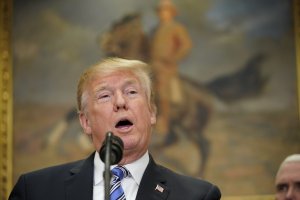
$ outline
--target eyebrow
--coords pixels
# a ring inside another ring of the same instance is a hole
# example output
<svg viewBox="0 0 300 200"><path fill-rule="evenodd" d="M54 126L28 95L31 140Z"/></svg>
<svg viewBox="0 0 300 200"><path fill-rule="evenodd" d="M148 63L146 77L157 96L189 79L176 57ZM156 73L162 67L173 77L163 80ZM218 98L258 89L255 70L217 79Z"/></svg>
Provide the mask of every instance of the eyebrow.
<svg viewBox="0 0 300 200"><path fill-rule="evenodd" d="M275 187L278 189L280 188L278 187L289 186L289 183L285 182L279 182L278 185L277 183ZM300 185L300 181L296 181L292 183L294 184L292 185Z"/></svg>
<svg viewBox="0 0 300 200"><path fill-rule="evenodd" d="M284 186L289 184L285 182L284 182L276 184L276 187L279 187Z"/></svg>
<svg viewBox="0 0 300 200"><path fill-rule="evenodd" d="M94 94L96 94L100 92L101 91L105 90L109 88L107 85L108 84L99 84L101 85L97 85L95 89L93 91Z"/></svg>
<svg viewBox="0 0 300 200"><path fill-rule="evenodd" d="M139 85L139 82L137 80L133 79L129 79L127 80L126 80L123 86L125 87L131 85Z"/></svg>

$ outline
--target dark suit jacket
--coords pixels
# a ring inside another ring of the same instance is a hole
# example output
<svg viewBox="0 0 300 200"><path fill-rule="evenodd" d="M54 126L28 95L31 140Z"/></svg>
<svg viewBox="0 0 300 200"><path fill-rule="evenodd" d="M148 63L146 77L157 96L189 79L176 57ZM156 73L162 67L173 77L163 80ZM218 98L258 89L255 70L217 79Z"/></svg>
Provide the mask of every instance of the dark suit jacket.
<svg viewBox="0 0 300 200"><path fill-rule="evenodd" d="M9 200L92 200L93 196L93 166L94 154L85 160L75 162L43 169L25 174L21 175L10 195ZM215 186L205 181L184 176L175 173L164 167L157 165L150 155L150 161L146 169L140 184L136 199L139 200L219 200L221 196L219 189Z"/></svg>

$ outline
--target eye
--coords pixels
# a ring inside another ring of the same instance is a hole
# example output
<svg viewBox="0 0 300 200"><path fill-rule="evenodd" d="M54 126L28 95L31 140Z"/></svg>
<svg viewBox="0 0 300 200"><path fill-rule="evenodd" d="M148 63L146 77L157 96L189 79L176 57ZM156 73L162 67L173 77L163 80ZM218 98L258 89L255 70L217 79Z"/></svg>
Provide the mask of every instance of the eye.
<svg viewBox="0 0 300 200"><path fill-rule="evenodd" d="M296 182L295 185L296 190L300 192L300 181L298 182Z"/></svg>
<svg viewBox="0 0 300 200"><path fill-rule="evenodd" d="M104 101L106 101L110 99L111 95L109 92L102 92L96 95L97 100Z"/></svg>
<svg viewBox="0 0 300 200"><path fill-rule="evenodd" d="M277 192L284 192L288 191L288 185L286 184L278 184L276 187Z"/></svg>
<svg viewBox="0 0 300 200"><path fill-rule="evenodd" d="M106 95L102 95L98 98L101 99L109 98L109 95L107 93Z"/></svg>
<svg viewBox="0 0 300 200"><path fill-rule="evenodd" d="M125 93L129 96L133 96L137 94L139 92L134 88L130 88L126 89Z"/></svg>
<svg viewBox="0 0 300 200"><path fill-rule="evenodd" d="M129 94L136 94L138 92L134 90L131 90L130 89Z"/></svg>

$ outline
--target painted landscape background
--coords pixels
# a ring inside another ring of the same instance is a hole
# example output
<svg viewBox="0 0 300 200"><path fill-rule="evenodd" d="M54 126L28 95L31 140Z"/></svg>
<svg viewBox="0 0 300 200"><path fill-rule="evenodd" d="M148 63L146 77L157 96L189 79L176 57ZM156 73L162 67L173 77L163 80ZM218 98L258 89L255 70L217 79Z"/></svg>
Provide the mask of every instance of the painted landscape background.
<svg viewBox="0 0 300 200"><path fill-rule="evenodd" d="M199 113L199 124L204 124L199 130L180 130L176 132L177 138L167 146L160 146L161 136L154 131L150 150L156 161L179 172L200 178L199 171L203 163L202 156L207 156L202 177L218 185L224 196L233 195L273 194L274 190L273 182L279 164L287 154L300 152L300 142L296 87L296 71L292 5L292 1L270 0L219 0L203 1L189 0L183 1L173 0L178 10L177 20L187 28L193 43L192 50L186 59L179 64L180 74L191 84L187 89L195 94L185 98L197 99L198 104L193 109ZM22 173L47 166L84 158L93 151L89 142L82 133L75 114L77 81L82 70L106 56L100 45L102 36L126 15L140 12L142 29L146 35L150 35L158 22L155 10L158 1L118 0L103 1L97 0L82 1L78 0L48 1L27 0L29 1L14 1L13 31L14 117L14 181ZM198 135L210 145L203 147L203 143L195 141L191 133Z"/></svg>

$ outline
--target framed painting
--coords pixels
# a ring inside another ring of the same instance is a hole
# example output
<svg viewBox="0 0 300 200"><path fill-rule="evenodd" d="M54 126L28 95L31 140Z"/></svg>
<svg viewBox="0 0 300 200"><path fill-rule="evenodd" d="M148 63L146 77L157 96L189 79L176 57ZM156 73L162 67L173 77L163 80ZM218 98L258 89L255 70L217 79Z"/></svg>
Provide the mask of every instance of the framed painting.
<svg viewBox="0 0 300 200"><path fill-rule="evenodd" d="M154 129L151 143L149 150L156 161L182 174L205 179L219 186L225 199L273 199L275 174L281 161L289 154L300 152L298 84L299 66L299 19L299 2L290 0L242 1L235 0L187 1L172 0L176 15L174 19L186 37L185 41L175 38L173 42L178 46L186 43L187 49L181 57L171 53L170 60L175 59L176 81L172 81L172 95L168 95L168 106L162 102L165 87L171 78L160 79L160 74L167 64L155 68L156 62L153 55L160 51L167 52L168 46L165 39L155 40L161 25L157 11L160 1L143 1L133 0L122 2L117 0L103 1L88 0L38 1L19 1L1 0L1 7L1 105L1 198L6 199L13 185L22 173L49 166L85 158L94 151L90 142L83 133L77 119L76 102L76 89L79 76L87 67L108 56L115 56L133 59L139 59L149 63L154 67L158 110L158 123Z"/></svg>

